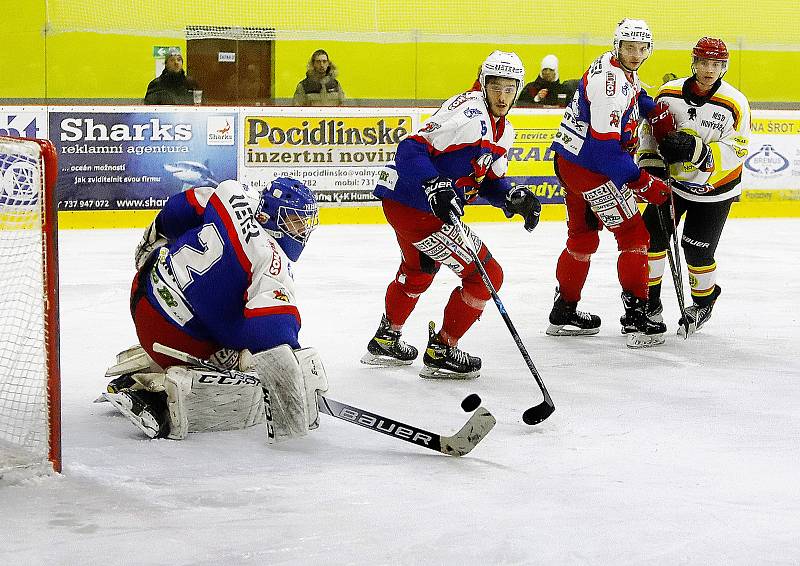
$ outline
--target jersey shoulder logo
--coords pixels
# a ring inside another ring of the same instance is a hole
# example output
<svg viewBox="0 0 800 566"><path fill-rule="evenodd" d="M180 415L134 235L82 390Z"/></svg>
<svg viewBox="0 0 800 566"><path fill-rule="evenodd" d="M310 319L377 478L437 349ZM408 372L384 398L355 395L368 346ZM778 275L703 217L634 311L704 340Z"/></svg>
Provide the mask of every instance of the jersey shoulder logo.
<svg viewBox="0 0 800 566"><path fill-rule="evenodd" d="M609 70L606 74L606 83L605 87L606 95L610 97L614 95L616 91L616 78L614 73Z"/></svg>

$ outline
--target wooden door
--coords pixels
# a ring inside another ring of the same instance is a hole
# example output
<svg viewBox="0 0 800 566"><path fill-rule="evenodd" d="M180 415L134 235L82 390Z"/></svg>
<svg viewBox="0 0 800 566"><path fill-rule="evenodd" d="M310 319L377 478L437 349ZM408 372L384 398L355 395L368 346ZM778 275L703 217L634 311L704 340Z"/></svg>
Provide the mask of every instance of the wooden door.
<svg viewBox="0 0 800 566"><path fill-rule="evenodd" d="M273 87L272 59L273 55L272 40L249 40L205 38L187 40L187 74L196 80L203 92L203 105L266 105L271 103Z"/></svg>

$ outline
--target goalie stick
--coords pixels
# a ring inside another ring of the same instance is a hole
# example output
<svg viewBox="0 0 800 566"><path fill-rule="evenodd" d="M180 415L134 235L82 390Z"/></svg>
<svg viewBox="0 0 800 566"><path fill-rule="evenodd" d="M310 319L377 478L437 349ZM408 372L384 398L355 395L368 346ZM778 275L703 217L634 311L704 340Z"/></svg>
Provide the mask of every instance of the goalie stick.
<svg viewBox="0 0 800 566"><path fill-rule="evenodd" d="M320 412L328 415L413 444L451 456L462 456L468 454L489 433L496 423L495 417L484 407L478 406L468 420L457 433L451 436L442 435L346 404L317 393L317 405ZM152 348L158 352L172 357L178 360L216 371L230 371L189 354L155 342Z"/></svg>
<svg viewBox="0 0 800 566"><path fill-rule="evenodd" d="M450 216L451 223L457 228L460 237L464 243L479 271L484 283L500 313L521 354L538 385L543 395L543 401L539 404L525 410L522 417L525 424L532 425L538 424L548 418L554 412L555 407L542 379L523 343L479 258L476 250L471 239L467 238L462 224L459 218L451 211Z"/></svg>

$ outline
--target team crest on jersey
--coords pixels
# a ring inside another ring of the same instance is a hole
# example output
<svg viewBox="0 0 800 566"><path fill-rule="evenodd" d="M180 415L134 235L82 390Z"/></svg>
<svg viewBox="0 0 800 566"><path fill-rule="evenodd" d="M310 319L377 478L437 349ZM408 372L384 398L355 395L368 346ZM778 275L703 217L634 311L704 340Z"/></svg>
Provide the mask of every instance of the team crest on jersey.
<svg viewBox="0 0 800 566"><path fill-rule="evenodd" d="M605 88L607 96L614 96L616 89L616 79L614 73L610 71L606 73L606 88Z"/></svg>
<svg viewBox="0 0 800 566"><path fill-rule="evenodd" d="M432 121L428 121L420 130L419 129L420 133L430 133L440 128L441 126L440 124Z"/></svg>
<svg viewBox="0 0 800 566"><path fill-rule="evenodd" d="M697 115L697 109L693 107L689 107L687 111L688 113L689 120L695 120Z"/></svg>
<svg viewBox="0 0 800 566"><path fill-rule="evenodd" d="M619 127L620 125L621 118L620 113L618 110L613 110L610 114L609 125L613 127Z"/></svg>
<svg viewBox="0 0 800 566"><path fill-rule="evenodd" d="M466 108L464 111L464 115L468 118L470 119L481 114L480 110L476 108Z"/></svg>
<svg viewBox="0 0 800 566"><path fill-rule="evenodd" d="M627 96L628 92L628 84L626 83L624 83L621 89L621 91L623 95Z"/></svg>
<svg viewBox="0 0 800 566"><path fill-rule="evenodd" d="M491 153L485 153L472 161L474 173L474 177L477 182L481 183L492 165L494 158Z"/></svg>
<svg viewBox="0 0 800 566"><path fill-rule="evenodd" d="M460 94L448 107L448 110L453 110L462 104L470 100L470 98L467 93Z"/></svg>
<svg viewBox="0 0 800 566"><path fill-rule="evenodd" d="M276 289L278 290L273 290L274 295L274 299L277 300L289 303L289 298L286 292L282 289Z"/></svg>

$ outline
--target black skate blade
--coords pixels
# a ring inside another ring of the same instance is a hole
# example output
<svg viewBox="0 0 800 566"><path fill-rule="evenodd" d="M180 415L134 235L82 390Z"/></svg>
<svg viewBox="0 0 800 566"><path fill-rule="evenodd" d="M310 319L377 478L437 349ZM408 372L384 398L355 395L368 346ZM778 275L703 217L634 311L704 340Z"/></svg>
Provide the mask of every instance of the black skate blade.
<svg viewBox="0 0 800 566"><path fill-rule="evenodd" d="M528 425L534 425L540 423L549 417L555 410L555 405L544 400L541 404L528 408L523 414L522 418L524 423Z"/></svg>
<svg viewBox="0 0 800 566"><path fill-rule="evenodd" d="M411 365L415 360L402 360L389 356L374 355L368 352L361 357L360 362L366 365L381 367L394 367Z"/></svg>
<svg viewBox="0 0 800 566"><path fill-rule="evenodd" d="M558 325L550 324L546 330L546 334L552 336L582 336L595 335L599 333L599 328L585 329L568 325Z"/></svg>

